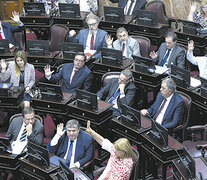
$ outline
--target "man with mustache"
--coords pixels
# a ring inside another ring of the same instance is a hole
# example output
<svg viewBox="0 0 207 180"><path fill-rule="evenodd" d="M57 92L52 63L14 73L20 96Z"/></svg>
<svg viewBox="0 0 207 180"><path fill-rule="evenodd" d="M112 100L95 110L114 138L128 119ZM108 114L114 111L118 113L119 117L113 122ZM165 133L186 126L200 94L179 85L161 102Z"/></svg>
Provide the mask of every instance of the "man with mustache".
<svg viewBox="0 0 207 180"><path fill-rule="evenodd" d="M86 18L86 22L88 25L88 27L89 28L80 30L77 36L75 36L76 34L77 33L73 30L72 29L69 33L68 41L70 42L82 44L84 48L84 50L98 50L102 47L107 47L105 37L107 34L107 32L98 28L99 22L100 22L100 18L94 14L93 13L89 13L89 14ZM100 54L98 54L94 57L96 58L100 58Z"/></svg>

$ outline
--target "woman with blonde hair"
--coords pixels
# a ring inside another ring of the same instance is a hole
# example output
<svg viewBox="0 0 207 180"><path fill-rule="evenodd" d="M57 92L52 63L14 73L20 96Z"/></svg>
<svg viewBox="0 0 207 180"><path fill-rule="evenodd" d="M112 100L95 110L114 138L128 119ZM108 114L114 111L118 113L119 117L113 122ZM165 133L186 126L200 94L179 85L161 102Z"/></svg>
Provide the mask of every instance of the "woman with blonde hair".
<svg viewBox="0 0 207 180"><path fill-rule="evenodd" d="M12 82L13 86L17 86L24 89L24 106L28 107L29 105L30 107L31 91L31 90L35 82L35 70L33 65L28 63L27 62L27 58L26 54L22 51L19 51L15 54L14 59L14 63L10 63L7 69L7 64L3 58L0 62L1 67L2 79L3 82L8 80L9 78L11 84Z"/></svg>
<svg viewBox="0 0 207 180"><path fill-rule="evenodd" d="M197 2L192 3L191 7L190 8L190 12L188 16L188 20L191 21L198 23L204 28L207 28L207 0L202 0L199 5Z"/></svg>
<svg viewBox="0 0 207 180"><path fill-rule="evenodd" d="M104 171L98 179L99 180L128 180L130 177L131 172L133 168L133 158L132 160L133 154L133 150L131 145L127 139L125 138L121 138L116 141L112 144L108 139L105 139L100 135L90 128L90 121L87 122L87 127L86 131L91 134L96 141L102 146L102 148L110 152L110 157L106 167Z"/></svg>

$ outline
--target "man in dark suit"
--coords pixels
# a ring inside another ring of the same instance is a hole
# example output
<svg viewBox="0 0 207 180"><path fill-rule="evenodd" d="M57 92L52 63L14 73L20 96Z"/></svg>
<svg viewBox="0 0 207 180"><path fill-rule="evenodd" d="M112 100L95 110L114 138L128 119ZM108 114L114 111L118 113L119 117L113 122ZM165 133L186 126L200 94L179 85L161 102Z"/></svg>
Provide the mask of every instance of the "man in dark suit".
<svg viewBox="0 0 207 180"><path fill-rule="evenodd" d="M141 9L143 9L145 6L147 2L146 0L109 0L113 3L118 3L118 7L124 7L124 11L125 15L136 15L136 10Z"/></svg>
<svg viewBox="0 0 207 180"><path fill-rule="evenodd" d="M29 141L30 141L36 144L41 145L43 144L43 133L44 129L43 125L39 120L35 119L35 115L34 111L31 107L27 107L23 109L22 113L22 117L17 117L13 119L5 136L8 137L11 143L12 153L15 154L20 154L24 149L28 142Z"/></svg>
<svg viewBox="0 0 207 180"><path fill-rule="evenodd" d="M113 111L113 115L116 116L120 116L122 111L121 108L121 106L122 104L129 105L132 101L134 97L136 92L136 88L133 82L131 81L133 80L132 73L130 70L131 69L126 69L122 71L118 79L116 78L111 79L109 83L98 92L97 93L98 98L101 99L105 97L105 101L109 102L114 104L112 109Z"/></svg>
<svg viewBox="0 0 207 180"><path fill-rule="evenodd" d="M45 72L45 76L49 81L56 82L62 79L63 80L61 84L62 92L76 93L75 92L75 90L80 89L82 89L88 91L91 85L92 81L92 73L90 69L86 66L85 65L85 57L83 53L77 53L75 56L74 62L72 63L67 63L63 65L62 69L58 73L54 74L51 73L55 72L50 70L50 66L48 65L44 68Z"/></svg>
<svg viewBox="0 0 207 180"><path fill-rule="evenodd" d="M182 122L184 111L184 101L182 97L175 92L176 86L176 85L172 78L167 78L162 81L162 82L160 91L157 96L156 100L152 106L150 108L141 110L141 114L143 115L147 115L147 114L151 117L157 122L163 126L168 129L171 129L175 127L180 123L178 122Z"/></svg>
<svg viewBox="0 0 207 180"><path fill-rule="evenodd" d="M14 16L10 18L17 23L19 24L17 25L13 25L9 22L4 22L0 21L0 39L7 39L9 42L9 47L12 48L14 46L18 47L17 41L16 43L14 37L13 33L15 32L19 32L24 30L25 29L24 24L20 21L19 14L19 13L14 11L13 13L12 11L12 16Z"/></svg>
<svg viewBox="0 0 207 180"><path fill-rule="evenodd" d="M91 136L80 129L80 125L78 121L76 120L69 120L66 124L66 129L62 128L64 127L63 123L57 125L57 132L56 134L48 145L47 148L50 152L70 162L69 163L68 165L70 168L75 166L79 168L92 159L94 152L93 154L94 149L93 144L93 140Z"/></svg>
<svg viewBox="0 0 207 180"><path fill-rule="evenodd" d="M77 33L73 30L72 29L69 33L68 41L70 42L82 44L86 53L90 53L92 49L97 51L102 47L107 47L106 41L105 38L107 34L107 32L98 28L99 22L100 22L100 18L92 13L88 13L90 14L86 17L86 23L87 23L89 28L80 30L77 36L75 36L76 34ZM100 53L96 55L95 54L95 58L100 58Z"/></svg>
<svg viewBox="0 0 207 180"><path fill-rule="evenodd" d="M171 65L173 65L177 66L181 68L185 68L185 53L184 49L177 45L177 36L174 32L170 31L172 32L168 32L165 37L165 43L162 43L156 53L154 51L150 53L150 57L152 58L154 62L160 66L166 67L170 68Z"/></svg>

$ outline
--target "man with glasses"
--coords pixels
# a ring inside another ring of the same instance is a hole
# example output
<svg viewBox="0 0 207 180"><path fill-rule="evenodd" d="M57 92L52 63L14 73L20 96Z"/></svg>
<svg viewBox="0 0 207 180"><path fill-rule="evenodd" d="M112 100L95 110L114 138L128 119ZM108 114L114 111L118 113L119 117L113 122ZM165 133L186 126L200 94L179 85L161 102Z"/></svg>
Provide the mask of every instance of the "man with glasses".
<svg viewBox="0 0 207 180"><path fill-rule="evenodd" d="M155 121L163 126L168 129L172 129L177 126L179 122L182 122L184 113L184 101L182 97L174 91L176 90L176 85L172 78L167 78L162 81L160 91L157 96L156 100L152 106L150 108L141 110L141 114L144 115L148 115L154 119Z"/></svg>
<svg viewBox="0 0 207 180"><path fill-rule="evenodd" d="M54 74L51 74L55 71L51 71L50 67L49 65L45 66L44 71L45 69L45 76L48 80L52 82L56 82L62 80L61 87L63 93L76 93L74 92L78 89L82 89L88 91L92 83L92 78L93 78L91 70L86 66L85 65L85 55L82 53L78 53L75 55L74 62L72 63L65 63L62 68L58 73Z"/></svg>
<svg viewBox="0 0 207 180"><path fill-rule="evenodd" d="M156 53L154 51L150 53L150 57L152 58L154 62L160 66L170 68L171 65L173 65L177 66L181 68L185 68L185 53L184 49L177 45L177 36L174 32L170 31L172 32L168 32L165 37L165 43L162 43Z"/></svg>
<svg viewBox="0 0 207 180"><path fill-rule="evenodd" d="M123 53L123 57L133 59L132 55L139 56L141 56L140 51L140 49L139 44L137 40L132 38L133 37L128 36L128 32L127 31L124 27L121 27L117 29L117 40L113 42L113 40L110 35L107 35L106 38L106 42L108 46L108 48L113 48L117 50L121 50ZM112 44L112 42L113 43L113 47Z"/></svg>
<svg viewBox="0 0 207 180"><path fill-rule="evenodd" d="M56 134L48 145L47 148L50 152L68 161L67 166L71 168L76 166L76 167L80 168L81 167L86 163L90 161L93 157L94 153L93 140L91 136L80 129L80 125L78 121L73 119L72 120L67 121L65 129L63 123L58 124L57 127L57 132Z"/></svg>
<svg viewBox="0 0 207 180"><path fill-rule="evenodd" d="M25 148L28 142L29 141L30 141L36 144L41 145L43 144L43 133L44 129L43 125L39 120L35 119L35 114L34 110L30 107L27 107L23 109L22 113L22 117L20 116L13 119L9 126L9 128L5 136L6 137L8 137L11 143L11 152L14 154L20 154Z"/></svg>
<svg viewBox="0 0 207 180"><path fill-rule="evenodd" d="M106 96L105 101L109 102L113 104L113 108L112 108L114 117L115 116L120 116L122 111L121 109L121 105L123 104L128 105L131 103L134 97L136 92L136 88L133 82L132 83L133 78L132 73L129 68L121 71L119 78L115 78L111 79L109 83L98 92L97 91L97 95L98 99L101 99Z"/></svg>
<svg viewBox="0 0 207 180"><path fill-rule="evenodd" d="M88 28L86 29L80 30L77 36L75 36L76 34L77 33L73 30L72 29L69 33L68 41L70 42L82 44L84 46L84 50L88 51L93 50L97 50L97 51L102 47L107 47L106 40L105 42L105 37L107 34L107 32L98 28L99 22L100 22L100 18L92 13L88 13L90 14L86 17L86 23L88 24ZM97 54L95 57L95 58L99 58L101 54Z"/></svg>

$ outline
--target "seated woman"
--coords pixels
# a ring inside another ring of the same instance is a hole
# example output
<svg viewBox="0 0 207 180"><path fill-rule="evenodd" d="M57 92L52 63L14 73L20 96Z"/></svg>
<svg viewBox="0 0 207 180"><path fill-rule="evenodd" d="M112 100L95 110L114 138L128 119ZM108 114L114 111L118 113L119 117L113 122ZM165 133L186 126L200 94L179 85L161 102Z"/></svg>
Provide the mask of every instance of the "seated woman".
<svg viewBox="0 0 207 180"><path fill-rule="evenodd" d="M9 79L10 77L10 83L13 83L13 87L14 86L22 87L24 90L24 107L26 107L30 106L31 92L31 90L35 82L35 70L33 65L28 63L27 64L27 59L26 54L22 51L18 51L15 55L14 60L15 58L15 62L14 63L10 63L8 69L7 68L7 64L3 58L1 61L0 61L2 77L2 81L5 81Z"/></svg>
<svg viewBox="0 0 207 180"><path fill-rule="evenodd" d="M204 28L207 28L207 0L203 0L199 3L201 4L195 3L193 3L190 8L190 12L188 16L188 20L191 21L198 23Z"/></svg>
<svg viewBox="0 0 207 180"><path fill-rule="evenodd" d="M107 165L104 171L100 177L99 176L98 180L128 180L130 176L131 172L133 168L133 161L132 157L133 153L132 147L129 142L126 138L121 138L116 141L112 144L108 139L105 139L100 135L90 128L90 121L87 122L87 127L86 131L91 134L96 141L101 145L103 149L107 150L111 154Z"/></svg>

